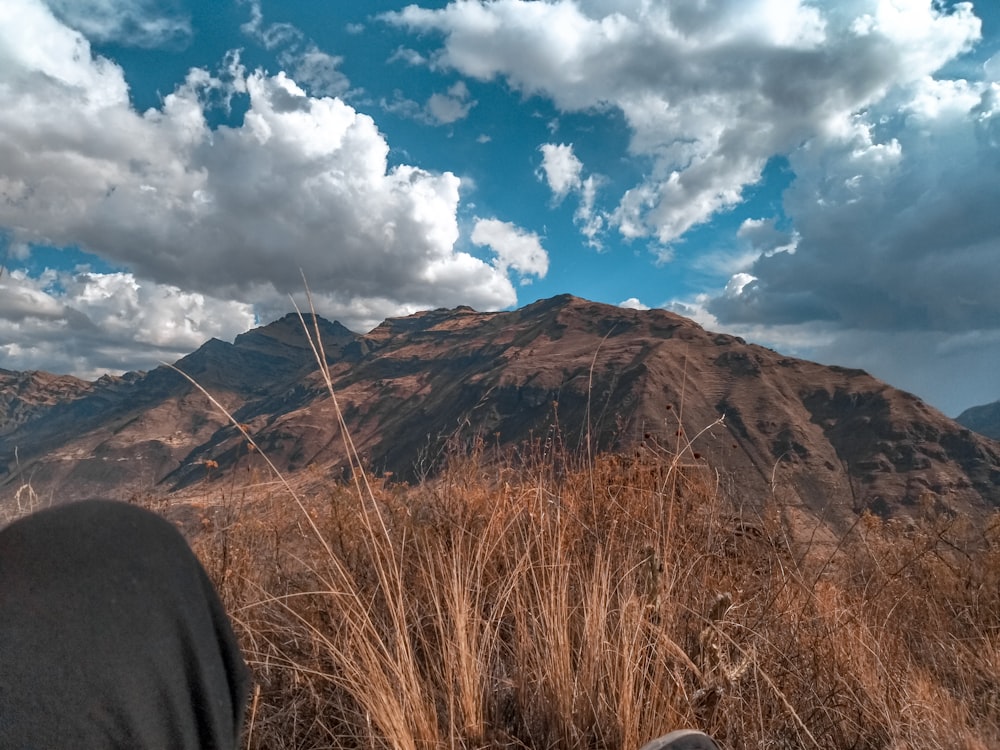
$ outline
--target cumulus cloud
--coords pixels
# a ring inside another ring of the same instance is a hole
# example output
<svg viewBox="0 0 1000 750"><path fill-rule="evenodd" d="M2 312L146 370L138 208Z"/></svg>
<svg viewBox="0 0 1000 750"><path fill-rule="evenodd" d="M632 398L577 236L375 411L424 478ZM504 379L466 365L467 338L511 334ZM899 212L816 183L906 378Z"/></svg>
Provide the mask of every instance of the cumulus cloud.
<svg viewBox="0 0 1000 750"><path fill-rule="evenodd" d="M67 25L83 33L90 40L101 43L113 42L127 46L147 48L186 45L192 37L190 18L178 2L155 2L151 0L47 0L48 7Z"/></svg>
<svg viewBox="0 0 1000 750"><path fill-rule="evenodd" d="M86 377L96 377L104 372L154 368L162 361L172 361L200 346L208 338L215 337L230 340L255 323L251 306L182 291L177 287L141 280L128 273L101 274L84 271L69 273L49 270L33 279L17 271L0 278L0 342L0 356L7 369L45 369L56 372L73 372Z"/></svg>
<svg viewBox="0 0 1000 750"><path fill-rule="evenodd" d="M583 165L574 153L572 144L560 144L546 143L539 148L543 156L541 167L541 172L557 200L561 200L572 190L578 190L583 186L581 177Z"/></svg>
<svg viewBox="0 0 1000 750"><path fill-rule="evenodd" d="M784 196L784 210L801 235L794 253L764 253L747 271L756 278L736 295L722 297L710 306L723 322L766 322L829 320L849 329L959 331L1000 327L1000 264L996 263L1000 218L993 206L1000 205L1000 144L991 135L1000 125L1000 85L989 83L938 81L926 78L911 89L904 100L857 117L849 130L792 153L791 161L796 177ZM784 241L777 235L766 240L771 244Z"/></svg>
<svg viewBox="0 0 1000 750"><path fill-rule="evenodd" d="M490 247L496 255L495 266L505 274L508 268L515 270L524 277L531 276L544 277L547 273L549 260L537 234L523 230L511 223L493 219L477 219L471 236L472 242L478 245Z"/></svg>
<svg viewBox="0 0 1000 750"><path fill-rule="evenodd" d="M85 37L60 23L39 0L8 0L0 13L0 84L5 102L0 118L0 227L7 227L9 246L78 247L161 289L176 288L211 299L255 304L260 311L286 312L288 293L302 289L300 271L306 275L324 314L352 311L348 325L428 307L465 303L487 310L514 305L517 296L508 273L538 274L545 254L521 254L499 238L493 263L456 249L461 180L451 172L432 172L405 164L388 167L389 146L371 118L337 98L309 96L289 75L244 70L234 55L219 75L195 68L157 110L133 111L122 71L115 63L93 54ZM247 111L239 126L210 128L205 115L209 105L237 96L246 97Z"/></svg>
<svg viewBox="0 0 1000 750"><path fill-rule="evenodd" d="M651 309L650 307L644 304L636 297L632 297L618 303L618 306L623 308L643 311Z"/></svg>
<svg viewBox="0 0 1000 750"><path fill-rule="evenodd" d="M445 38L434 64L485 81L501 78L522 94L547 96L563 111L592 111L613 106L622 112L631 130L631 153L653 158L649 177L623 195L613 219L625 237L653 236L663 245L743 200L743 188L758 181L770 156L789 153L812 136L845 130L854 114L880 100L891 89L922 79L968 48L980 37L980 23L968 3L945 10L927 0L898 3L870 0L807 3L802 0L754 0L707 4L698 0L678 0L670 3L581 1L469 0L433 10L412 5L381 17L388 22L418 32L439 31Z"/></svg>
<svg viewBox="0 0 1000 750"><path fill-rule="evenodd" d="M738 237L753 244L754 257L734 271L723 289L664 305L710 328L723 329L781 350L820 361L862 368L895 385L921 394L952 416L971 404L995 400L1000 352L1000 270L997 260L1000 220L994 208L1000 201L1000 141L993 137L1000 119L997 84L991 82L939 81L928 77L853 120L849 129L810 141L790 156L795 177L784 196L784 216L797 227L793 234L776 229L775 219L752 220L740 226Z"/></svg>

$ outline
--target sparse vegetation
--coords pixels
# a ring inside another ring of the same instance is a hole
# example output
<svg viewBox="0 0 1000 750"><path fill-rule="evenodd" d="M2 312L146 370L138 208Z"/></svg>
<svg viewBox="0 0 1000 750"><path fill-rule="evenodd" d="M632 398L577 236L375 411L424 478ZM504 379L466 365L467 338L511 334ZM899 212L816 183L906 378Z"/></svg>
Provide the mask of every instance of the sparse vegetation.
<svg viewBox="0 0 1000 750"><path fill-rule="evenodd" d="M834 545L789 535L782 503L772 498L753 508L734 507L713 470L680 437L672 450L649 446L627 457L566 452L558 435L505 455L481 442L453 452L444 471L416 486L368 483L341 418L346 453L355 467L353 485L329 484L300 494L284 481L236 491L202 508L194 544L228 606L257 680L244 734L247 748L633 748L676 727L691 726L710 732L724 748L981 749L1000 746L1000 516L979 524L941 513L930 497L919 519L891 523L866 514Z"/></svg>
<svg viewBox="0 0 1000 750"><path fill-rule="evenodd" d="M195 544L230 608L257 680L245 738L248 748L632 748L675 727L694 726L712 733L725 748L984 748L1000 746L1000 520L979 527L932 512L906 525L865 516L834 550L805 549L788 539L777 504L751 509L732 508L705 463L650 450L629 457L601 456L576 463L552 446L538 445L525 456L494 456L481 445L420 486L332 487L292 503L283 489L261 489L229 494L219 506L204 509Z"/></svg>

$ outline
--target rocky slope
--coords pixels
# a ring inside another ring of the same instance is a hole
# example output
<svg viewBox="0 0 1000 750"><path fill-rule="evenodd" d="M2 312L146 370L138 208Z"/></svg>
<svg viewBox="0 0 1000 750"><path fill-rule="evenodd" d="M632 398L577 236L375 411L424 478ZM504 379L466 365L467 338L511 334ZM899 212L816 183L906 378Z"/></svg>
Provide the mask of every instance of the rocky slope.
<svg viewBox="0 0 1000 750"><path fill-rule="evenodd" d="M1000 445L970 431L917 399L859 371L824 366L788 357L730 336L708 332L688 319L663 311L633 311L561 295L512 312L478 313L468 308L431 311L389 320L363 337L320 319L322 339L340 405L353 440L372 469L412 480L433 472L446 454L479 438L503 448L536 439L543 449L554 440L570 450L648 450L680 455L684 464L710 466L737 501L757 506L773 498L822 517L846 520L865 508L884 514L905 512L927 502L959 512L981 513L1000 506ZM241 435L179 374L163 367L149 373L85 383L38 374L0 374L0 499L28 481L43 496L55 501L92 496L190 490L224 480L254 461ZM213 340L175 364L217 396L283 471L341 476L345 463L333 406L296 317L289 316L228 343Z"/></svg>
<svg viewBox="0 0 1000 750"><path fill-rule="evenodd" d="M989 404L972 407L962 412L956 419L958 423L980 434L996 440L1000 440L1000 400Z"/></svg>

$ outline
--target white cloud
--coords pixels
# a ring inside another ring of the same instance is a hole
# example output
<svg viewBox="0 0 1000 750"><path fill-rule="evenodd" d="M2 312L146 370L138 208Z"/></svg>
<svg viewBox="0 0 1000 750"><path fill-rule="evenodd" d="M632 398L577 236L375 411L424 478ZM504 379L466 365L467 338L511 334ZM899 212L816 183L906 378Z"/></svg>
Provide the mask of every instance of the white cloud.
<svg viewBox="0 0 1000 750"><path fill-rule="evenodd" d="M393 98L389 100L383 97L379 102L379 107L384 111L400 117L413 120L427 124L433 124L422 105L416 101L405 97L399 89L393 91Z"/></svg>
<svg viewBox="0 0 1000 750"><path fill-rule="evenodd" d="M323 51L296 26L286 22L265 23L259 0L237 0L242 3L250 5L250 20L241 25L241 30L268 50L280 50L277 55L278 62L297 83L305 86L313 96L343 96L350 88L349 79L339 70L343 57L331 55Z"/></svg>
<svg viewBox="0 0 1000 750"><path fill-rule="evenodd" d="M541 172L557 200L561 200L572 190L578 190L583 186L581 177L583 165L574 153L572 144L559 144L547 143L540 146L543 157L541 168Z"/></svg>
<svg viewBox="0 0 1000 750"><path fill-rule="evenodd" d="M17 271L0 279L0 342L0 355L7 369L45 369L56 372L73 372L93 378L107 371L120 372L127 369L149 369L164 361L172 361L200 346L207 338L216 337L228 340L255 324L251 306L186 292L172 286L143 281L127 273L100 274L87 272L71 273L48 271L33 279Z"/></svg>
<svg viewBox="0 0 1000 750"><path fill-rule="evenodd" d="M401 61L408 65L415 67L424 65L428 62L425 57L415 50L401 46L388 58L387 63L391 63Z"/></svg>
<svg viewBox="0 0 1000 750"><path fill-rule="evenodd" d="M254 39L268 50L291 45L300 42L304 35L299 29L292 24L285 22L279 22L265 23L259 0L237 0L242 4L250 4L250 20L241 25L241 31Z"/></svg>
<svg viewBox="0 0 1000 750"><path fill-rule="evenodd" d="M431 126L448 125L465 118L477 102L470 99L470 94L465 83L460 81L454 84L444 93L435 93L430 96L426 103L422 105L418 102L407 98L398 90L394 91L394 98L390 101L383 98L380 102L380 106L384 111Z"/></svg>
<svg viewBox="0 0 1000 750"><path fill-rule="evenodd" d="M601 237L606 227L607 215L595 209L597 190L604 180L598 175L589 175L582 183L580 190L580 203L574 215L574 220L582 233L587 239L588 245L599 250L604 249Z"/></svg>
<svg viewBox="0 0 1000 750"><path fill-rule="evenodd" d="M548 270L548 255L542 246L539 237L534 233L523 230L511 223L493 219L477 219L470 239L477 245L490 247L496 255L495 266L504 273L511 267L523 276L545 277Z"/></svg>
<svg viewBox="0 0 1000 750"><path fill-rule="evenodd" d="M48 285L49 275L34 281L27 280L21 272L15 271L0 277L0 290L4 291L0 299L0 319L15 322L30 318L47 320L58 318L62 313L63 307L53 298L44 292L42 287Z"/></svg>
<svg viewBox="0 0 1000 750"><path fill-rule="evenodd" d="M651 309L650 307L644 304L637 298L632 297L618 303L618 307L643 311Z"/></svg>
<svg viewBox="0 0 1000 750"><path fill-rule="evenodd" d="M82 33L90 40L101 43L113 42L129 46L149 48L165 46L186 45L192 36L190 19L177 2L155 2L151 0L47 0L48 6L66 25Z"/></svg>
<svg viewBox="0 0 1000 750"><path fill-rule="evenodd" d="M433 124L450 124L465 118L477 102L470 99L470 93L464 81L458 81L450 87L445 94L439 93L432 94L426 105L426 112Z"/></svg>
<svg viewBox="0 0 1000 750"><path fill-rule="evenodd" d="M739 298L743 293L745 288L758 279L749 273L740 272L735 274L729 279L723 292L724 296L730 298Z"/></svg>
<svg viewBox="0 0 1000 750"><path fill-rule="evenodd" d="M293 79L298 83L306 85L313 96L343 96L350 88L349 79L338 69L343 61L342 57L330 55L322 51L314 44L309 44L304 51L287 51L279 55L279 61L290 69Z"/></svg>
<svg viewBox="0 0 1000 750"><path fill-rule="evenodd" d="M694 0L679 0L670 3L581 1L470 0L431 10L412 5L381 18L417 32L436 30L445 34L434 64L486 81L500 77L522 94L547 96L563 111L591 111L613 105L623 113L631 130L631 153L654 158L649 178L624 194L613 218L625 237L653 236L666 245L697 225L743 201L743 188L758 181L770 156L790 153L810 137L845 130L854 114L879 101L890 91L925 77L968 48L980 37L980 23L969 4L958 4L946 12L927 0L861 0L807 3L802 0L754 0L709 4Z"/></svg>
<svg viewBox="0 0 1000 750"><path fill-rule="evenodd" d="M758 254L768 255L778 252L794 252L797 244L797 234L776 229L776 221L773 217L768 219L746 219L741 225L737 232L737 237L743 240Z"/></svg>
<svg viewBox="0 0 1000 750"><path fill-rule="evenodd" d="M185 82L164 98L162 108L140 113L132 110L122 70L109 60L93 55L85 38L61 25L38 0L9 0L0 7L0 86L4 100L0 121L0 225L6 228L12 248L27 244L80 247L160 288L173 287L211 299L254 303L260 311L287 312L287 293L301 290L300 268L316 293L321 313L356 311L345 323L368 321L367 313L396 314L422 308L465 303L481 309L504 308L517 302L509 271L538 275L545 255L519 254L501 242L501 262L490 264L456 248L461 179L449 172L434 173L406 164L388 167L389 145L372 120L337 98L308 96L288 75L245 71L234 57L220 76L193 68ZM206 122L206 102L246 95L249 105L241 125L211 129Z"/></svg>
<svg viewBox="0 0 1000 750"><path fill-rule="evenodd" d="M579 195L580 202L574 214L574 220L590 246L599 249L603 248L600 235L604 231L607 217L595 209L597 190L603 179L596 174L583 178L583 164L575 154L572 144L561 144L547 143L538 147L543 156L538 175L540 179L544 179L552 191L556 202L561 201L571 192Z"/></svg>

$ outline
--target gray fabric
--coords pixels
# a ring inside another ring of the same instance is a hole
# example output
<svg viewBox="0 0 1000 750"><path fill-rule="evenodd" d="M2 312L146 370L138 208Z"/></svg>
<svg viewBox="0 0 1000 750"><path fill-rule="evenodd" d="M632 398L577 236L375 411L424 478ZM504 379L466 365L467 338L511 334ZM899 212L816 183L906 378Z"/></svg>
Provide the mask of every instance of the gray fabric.
<svg viewBox="0 0 1000 750"><path fill-rule="evenodd" d="M693 730L677 730L666 735L653 740L643 746L640 750L719 750L718 745L707 735L701 732Z"/></svg>
<svg viewBox="0 0 1000 750"><path fill-rule="evenodd" d="M147 511L121 503L87 501L42 511L0 530L0 747L5 750L120 749L233 750L238 742L250 677L215 589L181 535L170 523Z"/></svg>

